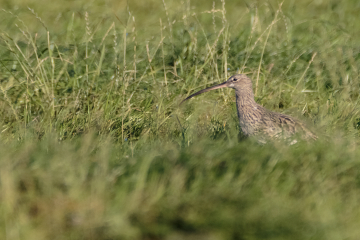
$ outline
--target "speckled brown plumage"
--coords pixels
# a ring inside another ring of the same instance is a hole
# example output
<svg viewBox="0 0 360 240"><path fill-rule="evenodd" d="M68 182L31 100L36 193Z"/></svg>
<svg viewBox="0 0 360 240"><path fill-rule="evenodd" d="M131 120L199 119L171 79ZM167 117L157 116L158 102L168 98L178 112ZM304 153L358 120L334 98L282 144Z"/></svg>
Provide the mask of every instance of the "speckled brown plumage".
<svg viewBox="0 0 360 240"><path fill-rule="evenodd" d="M256 136L260 142L266 142L266 138L282 138L291 140L291 143L295 143L297 139L291 139L294 134L299 134L304 140L317 139L317 136L309 130L298 120L290 116L270 111L255 102L251 79L243 74L238 74L231 77L224 83L207 88L193 94L183 100L183 102L195 96L208 91L225 87L229 87L235 89L237 110L240 126L243 133L247 136Z"/></svg>

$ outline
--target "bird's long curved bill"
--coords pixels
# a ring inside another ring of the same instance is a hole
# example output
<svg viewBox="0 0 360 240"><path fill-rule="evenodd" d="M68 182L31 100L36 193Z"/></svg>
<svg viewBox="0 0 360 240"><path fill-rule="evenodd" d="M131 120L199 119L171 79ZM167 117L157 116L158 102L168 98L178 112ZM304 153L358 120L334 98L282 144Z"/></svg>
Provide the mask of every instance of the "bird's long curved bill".
<svg viewBox="0 0 360 240"><path fill-rule="evenodd" d="M227 85L227 82L226 82L210 87L207 88L199 91L189 96L180 103L180 105L185 101L197 95L213 90L221 88L227 87L228 83Z"/></svg>

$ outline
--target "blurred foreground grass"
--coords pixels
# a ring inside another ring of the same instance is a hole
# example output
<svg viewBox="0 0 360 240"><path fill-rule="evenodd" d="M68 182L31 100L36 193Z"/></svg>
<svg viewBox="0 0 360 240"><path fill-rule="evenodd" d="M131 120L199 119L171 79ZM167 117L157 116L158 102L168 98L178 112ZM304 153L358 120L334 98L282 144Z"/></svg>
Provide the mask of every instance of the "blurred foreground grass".
<svg viewBox="0 0 360 240"><path fill-rule="evenodd" d="M250 141L238 143L235 139L228 141L215 141L205 140L181 150L177 144L166 142L138 143L140 150L133 153L130 145L116 145L107 140L100 141L90 134L78 139L59 143L54 136L47 136L37 143L26 141L17 145L1 144L0 149L3 154L1 161L1 229L2 239L228 239L356 239L359 234L360 211L358 205L360 195L359 184L360 150L345 140L326 143L321 140L311 145L304 143L290 147L275 143L262 146Z"/></svg>
<svg viewBox="0 0 360 240"><path fill-rule="evenodd" d="M304 143L290 147L275 143L262 146L250 141L238 143L236 139L228 141L201 141L181 150L177 144L156 141L151 143L139 142L138 150L133 153L130 145L111 144L108 140L101 141L90 134L78 139L59 143L54 136L47 136L37 143L26 141L20 144L1 144L0 149L3 154L1 161L1 230L3 239L264 239L356 239L360 234L358 226L360 219L358 204L360 195L359 184L360 150L344 139L330 143L319 141L311 145Z"/></svg>
<svg viewBox="0 0 360 240"><path fill-rule="evenodd" d="M261 2L217 1L176 2L156 1L126 3L121 1L53 1L45 5L39 1L2 1L0 41L0 210L0 239L358 239L360 219L358 204L360 191L359 109L360 26L359 3L355 1L285 1L282 5L274 1ZM319 136L319 141L310 144L302 142L291 147L275 142L260 146L251 139L238 142L239 129L232 89L224 89L199 96L178 108L178 103L188 95L206 86L223 81L236 72L246 73L253 79L257 102L272 110L296 116L306 122Z"/></svg>

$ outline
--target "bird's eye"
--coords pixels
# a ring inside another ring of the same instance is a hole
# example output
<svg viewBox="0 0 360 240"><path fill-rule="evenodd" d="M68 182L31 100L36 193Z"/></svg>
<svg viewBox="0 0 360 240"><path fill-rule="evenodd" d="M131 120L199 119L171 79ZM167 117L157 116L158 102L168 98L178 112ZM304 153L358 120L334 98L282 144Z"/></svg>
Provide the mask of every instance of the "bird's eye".
<svg viewBox="0 0 360 240"><path fill-rule="evenodd" d="M233 81L235 82L239 79L236 78L234 78Z"/></svg>

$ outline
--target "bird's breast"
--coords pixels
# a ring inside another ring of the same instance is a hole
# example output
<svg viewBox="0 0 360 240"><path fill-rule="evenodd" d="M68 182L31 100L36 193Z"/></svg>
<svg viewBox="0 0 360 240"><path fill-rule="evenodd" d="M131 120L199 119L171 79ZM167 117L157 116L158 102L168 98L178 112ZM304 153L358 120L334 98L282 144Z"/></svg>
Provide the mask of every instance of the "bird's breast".
<svg viewBox="0 0 360 240"><path fill-rule="evenodd" d="M245 135L252 135L256 133L258 131L261 120L261 114L257 106L239 106L238 109L238 113L239 123L242 130Z"/></svg>

